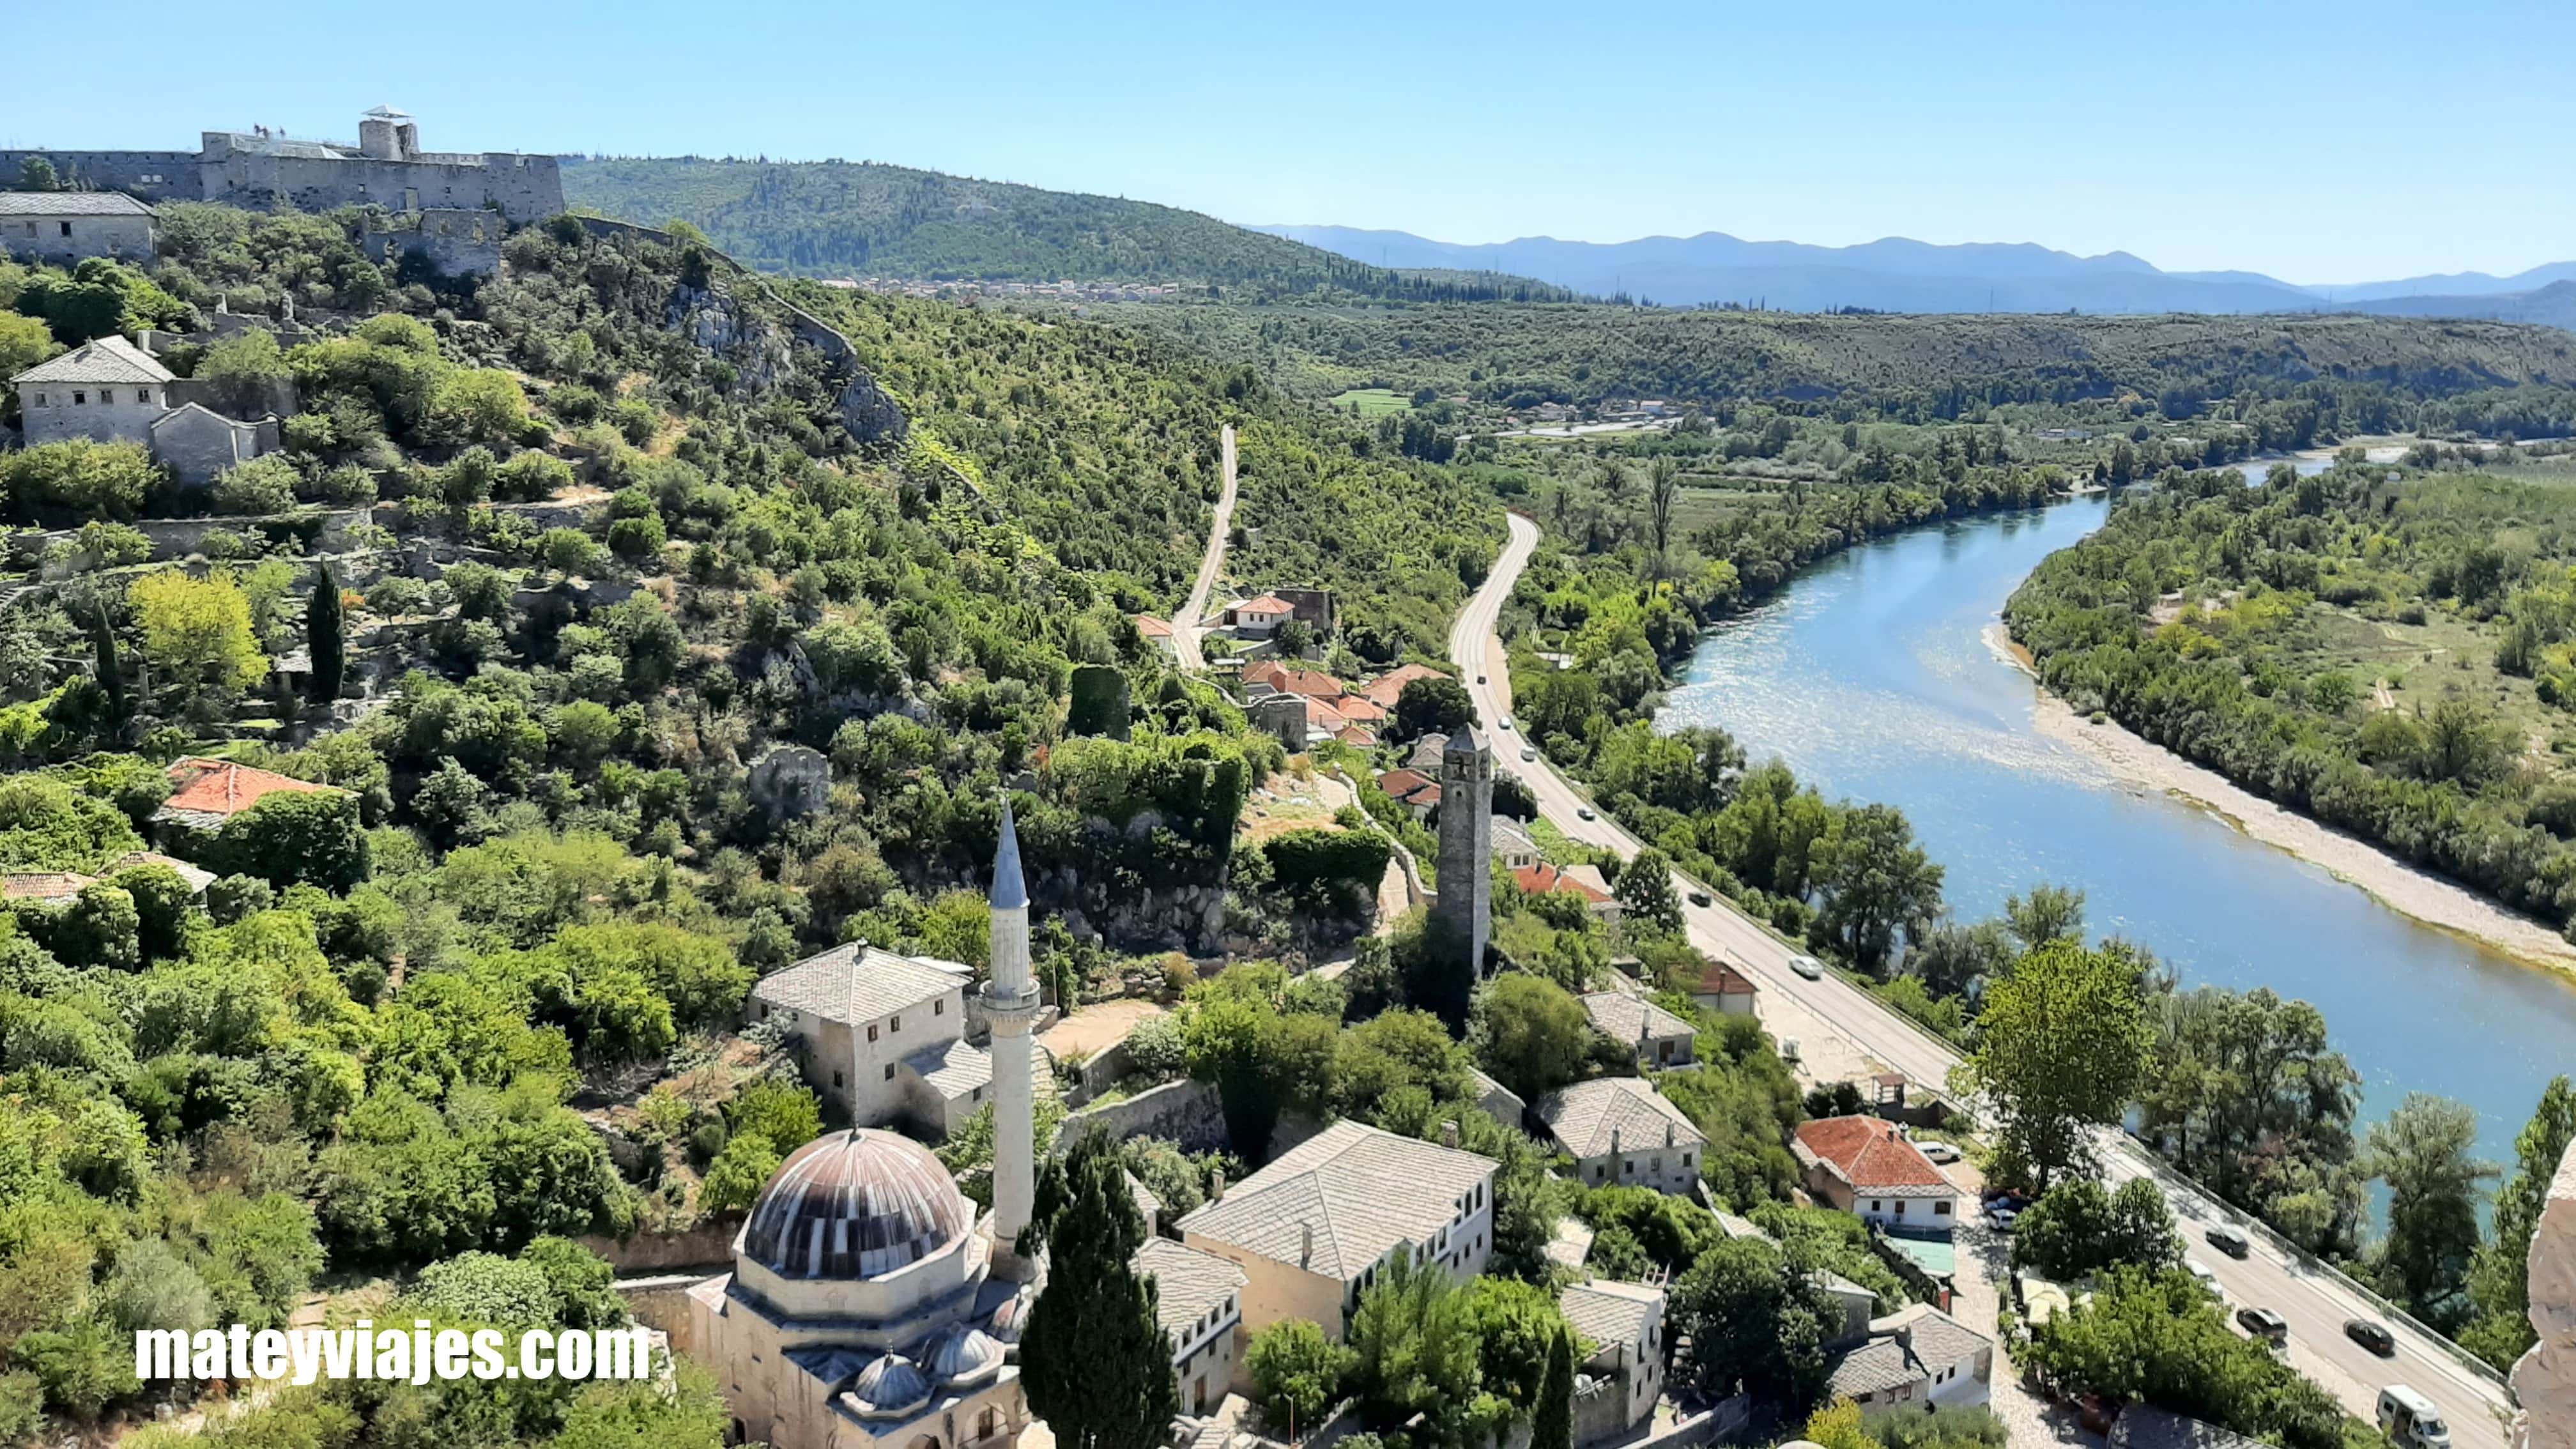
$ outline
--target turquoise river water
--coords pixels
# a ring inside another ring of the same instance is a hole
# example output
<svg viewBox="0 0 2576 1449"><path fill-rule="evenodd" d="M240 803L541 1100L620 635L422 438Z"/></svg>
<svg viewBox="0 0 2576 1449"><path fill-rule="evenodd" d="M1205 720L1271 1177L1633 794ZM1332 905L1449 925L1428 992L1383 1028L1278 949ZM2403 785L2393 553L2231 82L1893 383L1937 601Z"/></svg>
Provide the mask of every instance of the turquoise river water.
<svg viewBox="0 0 2576 1449"><path fill-rule="evenodd" d="M2209 812L2114 777L2079 749L2039 734L2032 721L2037 685L1987 641L2005 598L2042 558L2100 526L2109 504L2099 497L1922 530L1850 551L1809 571L1766 605L1710 633L1659 719L1665 725L1713 723L1734 732L1755 760L1776 754L1828 795L1901 806L1930 854L1947 868L1946 898L1962 920L1996 913L2007 896L2046 880L2086 891L2088 929L2148 944L2191 984L2258 987L2314 1002L2364 1081L2363 1119L2383 1114L2411 1089L2467 1101L2480 1113L2482 1154L2504 1162L2550 1074L2576 1071L2576 983L2412 921L2317 867L2246 836Z"/></svg>

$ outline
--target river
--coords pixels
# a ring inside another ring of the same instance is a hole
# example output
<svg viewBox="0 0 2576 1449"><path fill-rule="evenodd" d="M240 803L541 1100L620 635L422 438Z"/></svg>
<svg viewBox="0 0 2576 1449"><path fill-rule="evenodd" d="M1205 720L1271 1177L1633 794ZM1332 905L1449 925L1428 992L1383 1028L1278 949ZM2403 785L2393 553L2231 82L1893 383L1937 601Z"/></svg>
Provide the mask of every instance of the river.
<svg viewBox="0 0 2576 1449"><path fill-rule="evenodd" d="M1961 920L1997 913L2006 897L2045 880L2085 890L2087 929L2144 943L2194 984L2263 987L2316 1004L2364 1082L2363 1120L2381 1116L2411 1089L2467 1101L2480 1114L2482 1155L2504 1162L2551 1074L2576 1071L2576 984L2401 915L2314 865L2244 835L2209 812L2116 778L2083 751L2040 734L2032 721L2037 685L1984 638L2009 594L2043 557L2099 527L2109 503L2095 495L2036 510L1929 528L1853 549L1808 571L1772 600L1707 636L1657 722L1722 725L1758 760L1777 754L1827 795L1901 806L1928 852L1947 868L1946 898Z"/></svg>

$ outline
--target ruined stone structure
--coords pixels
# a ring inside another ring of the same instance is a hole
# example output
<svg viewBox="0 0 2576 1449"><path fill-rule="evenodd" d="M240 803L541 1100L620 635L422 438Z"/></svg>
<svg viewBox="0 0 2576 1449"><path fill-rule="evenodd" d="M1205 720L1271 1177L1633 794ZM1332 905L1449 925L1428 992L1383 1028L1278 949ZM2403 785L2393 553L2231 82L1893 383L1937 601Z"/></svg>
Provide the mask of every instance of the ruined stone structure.
<svg viewBox="0 0 2576 1449"><path fill-rule="evenodd" d="M2523 1411L2515 1440L2520 1449L2576 1449L2576 1144L2562 1157L2528 1253L2529 1316L2539 1340L2516 1365L2511 1381Z"/></svg>
<svg viewBox="0 0 2576 1449"><path fill-rule="evenodd" d="M1470 726L1451 736L1441 753L1438 873L1439 884L1434 912L1450 939L1464 944L1470 967L1480 977L1485 973L1490 924L1490 879L1493 764L1491 751L1480 730Z"/></svg>
<svg viewBox="0 0 2576 1449"><path fill-rule="evenodd" d="M420 149L417 123L405 113L380 105L361 117L357 144L292 139L267 129L202 132L199 151L69 151L40 148L0 151L0 174L13 176L30 156L46 158L66 183L92 190L125 192L145 200L201 200L262 209L282 202L308 212L369 203L399 212L450 209L493 211L516 226L562 213L564 201L556 157L503 152L435 153Z"/></svg>

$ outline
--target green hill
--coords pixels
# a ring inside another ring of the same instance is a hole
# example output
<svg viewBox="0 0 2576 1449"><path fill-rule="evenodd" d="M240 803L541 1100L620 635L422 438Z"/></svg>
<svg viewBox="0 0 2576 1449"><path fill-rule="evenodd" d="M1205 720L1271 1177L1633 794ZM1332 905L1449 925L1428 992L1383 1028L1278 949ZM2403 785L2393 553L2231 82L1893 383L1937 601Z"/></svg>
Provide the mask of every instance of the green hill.
<svg viewBox="0 0 2576 1449"><path fill-rule="evenodd" d="M1558 299L1572 294L1528 279L1473 273L1413 274L1370 267L1301 243L1240 228L1198 213L1144 202L970 179L875 163L566 157L562 166L566 197L575 206L654 225L676 217L699 228L724 249L753 267L804 275L855 275L937 280L1078 280L1184 282L1271 293L1343 292L1367 297L1454 301Z"/></svg>

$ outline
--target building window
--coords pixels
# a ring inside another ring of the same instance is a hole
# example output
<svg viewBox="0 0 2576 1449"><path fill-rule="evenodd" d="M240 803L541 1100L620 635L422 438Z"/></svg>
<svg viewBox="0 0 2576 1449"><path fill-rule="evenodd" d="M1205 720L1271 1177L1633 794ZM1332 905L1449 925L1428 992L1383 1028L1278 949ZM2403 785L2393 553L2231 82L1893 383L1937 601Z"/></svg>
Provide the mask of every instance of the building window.
<svg viewBox="0 0 2576 1449"><path fill-rule="evenodd" d="M771 1009L768 1004L764 1003L760 1005L760 1019L767 1020L770 1015Z"/></svg>
<svg viewBox="0 0 2576 1449"><path fill-rule="evenodd" d="M70 222L66 221L59 223L60 235L67 238L71 236L72 232L72 226Z"/></svg>
<svg viewBox="0 0 2576 1449"><path fill-rule="evenodd" d="M843 1073L837 1070L832 1073L832 1084L835 1089L843 1088L844 1083Z"/></svg>
<svg viewBox="0 0 2576 1449"><path fill-rule="evenodd" d="M1596 1181L1606 1179L1607 1171L1606 1165L1596 1166Z"/></svg>
<svg viewBox="0 0 2576 1449"><path fill-rule="evenodd" d="M1952 1208L1951 1203L1945 1200L1935 1202L1933 1211L1936 1216L1950 1215Z"/></svg>
<svg viewBox="0 0 2576 1449"><path fill-rule="evenodd" d="M47 406L47 395L41 392L34 395L34 405L40 407Z"/></svg>
<svg viewBox="0 0 2576 1449"><path fill-rule="evenodd" d="M1621 1164L1623 1176L1634 1175L1634 1163L1632 1159L1623 1159Z"/></svg>
<svg viewBox="0 0 2576 1449"><path fill-rule="evenodd" d="M879 1028L877 1024L871 1023L867 1029L868 1040L873 1043L878 1040L879 1032Z"/></svg>
<svg viewBox="0 0 2576 1449"><path fill-rule="evenodd" d="M1662 1160L1659 1154L1650 1159L1650 1171L1659 1176L1662 1172Z"/></svg>
<svg viewBox="0 0 2576 1449"><path fill-rule="evenodd" d="M1893 1212L1894 1216L1901 1219L1905 1216L1906 1208L1906 1200L1895 1200Z"/></svg>
<svg viewBox="0 0 2576 1449"><path fill-rule="evenodd" d="M979 1086L971 1089L970 1102L979 1103L983 1100L983 1088Z"/></svg>
<svg viewBox="0 0 2576 1449"><path fill-rule="evenodd" d="M894 1064L888 1063L884 1069L884 1079L891 1082L895 1076L896 1069Z"/></svg>
<svg viewBox="0 0 2576 1449"><path fill-rule="evenodd" d="M889 1032L899 1032L901 1024L900 1019L900 1014L890 1017Z"/></svg>
<svg viewBox="0 0 2576 1449"><path fill-rule="evenodd" d="M934 1015L944 1015L944 999L934 1002Z"/></svg>
<svg viewBox="0 0 2576 1449"><path fill-rule="evenodd" d="M86 405L87 400L85 392L81 391L75 391L72 396L74 405Z"/></svg>

